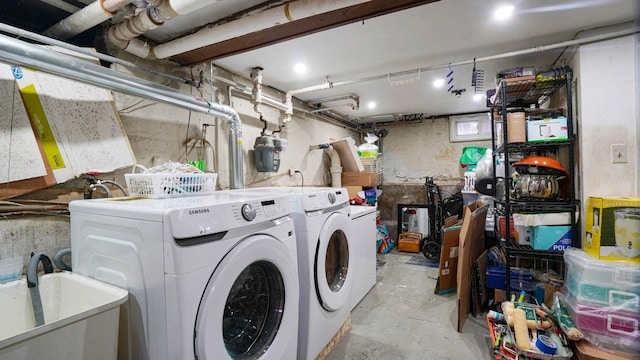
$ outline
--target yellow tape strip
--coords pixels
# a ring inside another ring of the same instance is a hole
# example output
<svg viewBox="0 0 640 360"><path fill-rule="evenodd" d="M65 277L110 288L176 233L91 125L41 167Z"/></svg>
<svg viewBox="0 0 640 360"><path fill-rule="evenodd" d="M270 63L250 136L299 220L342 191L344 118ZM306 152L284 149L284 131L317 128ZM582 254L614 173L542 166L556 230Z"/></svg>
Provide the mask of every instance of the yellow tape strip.
<svg viewBox="0 0 640 360"><path fill-rule="evenodd" d="M21 95L33 127L42 144L43 150L52 170L66 168L65 164L54 137L50 126L39 98L37 94L35 86L32 84L20 89Z"/></svg>
<svg viewBox="0 0 640 360"><path fill-rule="evenodd" d="M285 3L284 12L286 17L289 21L293 21L294 20L291 15L289 9L289 3L287 3L286 5Z"/></svg>

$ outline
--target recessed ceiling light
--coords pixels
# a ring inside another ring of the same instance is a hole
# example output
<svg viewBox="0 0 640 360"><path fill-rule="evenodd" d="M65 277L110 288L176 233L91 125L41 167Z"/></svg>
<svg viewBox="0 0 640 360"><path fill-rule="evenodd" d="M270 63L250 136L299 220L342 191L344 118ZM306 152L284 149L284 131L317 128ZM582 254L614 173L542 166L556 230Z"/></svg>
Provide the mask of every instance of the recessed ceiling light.
<svg viewBox="0 0 640 360"><path fill-rule="evenodd" d="M505 5L498 7L494 12L494 18L499 21L505 21L510 18L513 14L514 10L514 6L512 5Z"/></svg>
<svg viewBox="0 0 640 360"><path fill-rule="evenodd" d="M303 74L306 73L307 69L306 65L302 63L297 63L294 67L294 71L299 74Z"/></svg>
<svg viewBox="0 0 640 360"><path fill-rule="evenodd" d="M367 105L367 106L369 109L373 109L377 106L376 102L372 102L374 101L370 102Z"/></svg>
<svg viewBox="0 0 640 360"><path fill-rule="evenodd" d="M481 94L475 94L474 93L473 100L477 102L480 101L484 99L485 95Z"/></svg>
<svg viewBox="0 0 640 360"><path fill-rule="evenodd" d="M445 82L445 80L441 78L440 78L433 81L433 86L437 88L443 87Z"/></svg>

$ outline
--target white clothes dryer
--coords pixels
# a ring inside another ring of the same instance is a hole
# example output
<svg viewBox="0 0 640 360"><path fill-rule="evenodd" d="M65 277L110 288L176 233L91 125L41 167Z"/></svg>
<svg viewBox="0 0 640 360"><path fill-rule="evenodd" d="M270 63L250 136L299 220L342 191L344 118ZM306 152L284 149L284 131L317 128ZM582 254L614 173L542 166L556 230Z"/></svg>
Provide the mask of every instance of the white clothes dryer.
<svg viewBox="0 0 640 360"><path fill-rule="evenodd" d="M300 282L300 300L298 354L298 360L313 360L326 346L349 317L351 310L351 297L353 278L353 245L350 237L350 216L349 197L346 189L325 187L284 187L282 188L258 188L244 189L248 192L280 194L288 194L291 201L297 240L299 278Z"/></svg>
<svg viewBox="0 0 640 360"><path fill-rule="evenodd" d="M297 274L297 256L294 225L290 212L290 202L285 195L263 195L240 192L229 193L217 192L211 195L166 199L144 199L118 198L74 201L70 203L72 259L74 271L128 290L130 294L121 317L119 358L164 360L185 359L211 360L228 359L249 359L270 360L295 359L297 351L297 339L299 288Z"/></svg>

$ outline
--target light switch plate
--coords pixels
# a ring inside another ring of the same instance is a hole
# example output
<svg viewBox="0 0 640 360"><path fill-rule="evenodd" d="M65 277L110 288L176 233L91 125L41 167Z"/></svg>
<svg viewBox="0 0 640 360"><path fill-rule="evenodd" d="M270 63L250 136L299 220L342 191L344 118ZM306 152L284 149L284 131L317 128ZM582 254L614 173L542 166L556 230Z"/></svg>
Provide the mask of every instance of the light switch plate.
<svg viewBox="0 0 640 360"><path fill-rule="evenodd" d="M626 144L612 144L611 147L611 162L614 163L627 163L627 148Z"/></svg>

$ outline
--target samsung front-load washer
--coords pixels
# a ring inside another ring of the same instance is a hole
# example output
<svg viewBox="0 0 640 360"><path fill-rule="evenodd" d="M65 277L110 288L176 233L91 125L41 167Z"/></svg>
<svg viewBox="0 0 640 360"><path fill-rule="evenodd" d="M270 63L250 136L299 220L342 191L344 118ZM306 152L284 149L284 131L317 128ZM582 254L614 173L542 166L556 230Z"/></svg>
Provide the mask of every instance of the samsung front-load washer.
<svg viewBox="0 0 640 360"><path fill-rule="evenodd" d="M72 258L74 271L129 290L130 295L121 319L119 359L152 359L170 360L181 359L244 359L277 360L296 359L299 292L294 224L290 214L290 203L285 195L267 195L217 192L211 195L168 199L144 199L118 198L74 201L70 203Z"/></svg>
<svg viewBox="0 0 640 360"><path fill-rule="evenodd" d="M349 317L352 308L351 303L353 275L352 266L354 257L352 253L353 245L349 236L351 228L349 198L347 190L342 188L318 187L288 187L276 188L247 188L247 192L279 194L288 194L292 205L292 213L295 223L297 241L300 293L298 360L315 359L337 333Z"/></svg>

